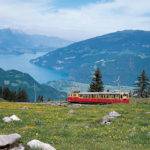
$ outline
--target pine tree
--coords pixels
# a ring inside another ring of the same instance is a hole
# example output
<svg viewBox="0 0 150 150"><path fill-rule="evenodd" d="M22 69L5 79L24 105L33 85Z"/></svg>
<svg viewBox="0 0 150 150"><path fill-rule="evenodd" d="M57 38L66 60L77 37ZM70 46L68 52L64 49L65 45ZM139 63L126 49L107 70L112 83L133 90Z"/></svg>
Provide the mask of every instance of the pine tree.
<svg viewBox="0 0 150 150"><path fill-rule="evenodd" d="M11 98L11 92L9 88L8 87L4 87L2 93L3 97L1 98L4 98L6 100L10 100Z"/></svg>
<svg viewBox="0 0 150 150"><path fill-rule="evenodd" d="M25 90L21 89L20 88L17 94L17 101L20 102L27 102L28 96Z"/></svg>
<svg viewBox="0 0 150 150"><path fill-rule="evenodd" d="M44 97L39 95L36 101L39 102L44 102Z"/></svg>
<svg viewBox="0 0 150 150"><path fill-rule="evenodd" d="M139 75L137 83L136 82L136 87L135 92L139 98L140 97L144 98L148 97L149 93L149 91L150 85L149 80L144 70L143 70L141 74Z"/></svg>
<svg viewBox="0 0 150 150"><path fill-rule="evenodd" d="M102 79L102 75L99 69L100 68L97 68L94 73L92 81L90 85L90 87L89 91L92 92L102 92L104 89Z"/></svg>
<svg viewBox="0 0 150 150"><path fill-rule="evenodd" d="M148 89L148 97L150 97L150 84L149 82Z"/></svg>
<svg viewBox="0 0 150 150"><path fill-rule="evenodd" d="M0 85L0 97L1 99L3 94L2 93L2 87Z"/></svg>
<svg viewBox="0 0 150 150"><path fill-rule="evenodd" d="M17 100L17 92L15 91L11 91L10 96L10 101L16 102Z"/></svg>

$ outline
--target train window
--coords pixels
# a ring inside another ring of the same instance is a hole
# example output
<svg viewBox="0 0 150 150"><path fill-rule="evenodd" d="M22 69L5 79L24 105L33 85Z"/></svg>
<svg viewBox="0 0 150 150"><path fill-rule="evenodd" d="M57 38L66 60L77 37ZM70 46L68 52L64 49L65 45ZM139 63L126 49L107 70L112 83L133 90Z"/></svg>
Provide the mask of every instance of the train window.
<svg viewBox="0 0 150 150"><path fill-rule="evenodd" d="M123 96L128 96L125 94L123 94Z"/></svg>

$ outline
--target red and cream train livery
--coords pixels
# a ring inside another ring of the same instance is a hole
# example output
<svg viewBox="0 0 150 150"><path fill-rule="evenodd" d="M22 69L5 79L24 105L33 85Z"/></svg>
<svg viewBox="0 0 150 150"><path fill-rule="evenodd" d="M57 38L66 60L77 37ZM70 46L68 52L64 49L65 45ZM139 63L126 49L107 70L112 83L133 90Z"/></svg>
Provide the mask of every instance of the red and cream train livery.
<svg viewBox="0 0 150 150"><path fill-rule="evenodd" d="M104 104L121 103L129 103L129 93L125 92L72 92L72 93L68 95L67 100L68 102L75 103L97 103Z"/></svg>

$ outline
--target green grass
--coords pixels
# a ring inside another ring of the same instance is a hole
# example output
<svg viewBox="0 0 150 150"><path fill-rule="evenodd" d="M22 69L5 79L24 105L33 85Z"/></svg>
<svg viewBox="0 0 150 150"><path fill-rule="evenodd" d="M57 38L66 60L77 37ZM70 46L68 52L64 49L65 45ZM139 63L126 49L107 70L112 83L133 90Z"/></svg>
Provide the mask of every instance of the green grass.
<svg viewBox="0 0 150 150"><path fill-rule="evenodd" d="M150 100L145 100L144 102L140 101L136 102L135 101L129 104L103 105L84 105L79 108L75 108L58 106L53 106L41 104L32 104L10 103L4 102L0 103L0 134L6 134L17 133L21 134L22 138L22 143L25 144L29 141L33 139L37 139L51 144L58 150L135 150L146 150L150 149L150 113L145 113L150 111ZM119 112L122 116L114 120L111 125L100 125L99 122L100 119L109 112L113 110ZM16 115L23 120L21 122L5 123L1 120L4 116L8 116L13 114L17 114ZM70 109L74 109L74 113L70 114L68 113ZM29 109L25 110L20 109L26 105Z"/></svg>

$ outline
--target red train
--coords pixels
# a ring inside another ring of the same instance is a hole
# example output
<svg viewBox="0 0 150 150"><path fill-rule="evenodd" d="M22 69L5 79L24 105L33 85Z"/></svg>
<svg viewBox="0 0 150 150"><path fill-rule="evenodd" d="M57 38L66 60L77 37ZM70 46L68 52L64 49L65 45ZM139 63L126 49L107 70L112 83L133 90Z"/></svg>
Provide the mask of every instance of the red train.
<svg viewBox="0 0 150 150"><path fill-rule="evenodd" d="M97 103L104 104L121 103L129 103L129 93L125 92L74 92L70 94L69 94L67 98L67 101L73 103Z"/></svg>

